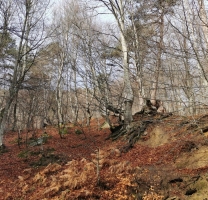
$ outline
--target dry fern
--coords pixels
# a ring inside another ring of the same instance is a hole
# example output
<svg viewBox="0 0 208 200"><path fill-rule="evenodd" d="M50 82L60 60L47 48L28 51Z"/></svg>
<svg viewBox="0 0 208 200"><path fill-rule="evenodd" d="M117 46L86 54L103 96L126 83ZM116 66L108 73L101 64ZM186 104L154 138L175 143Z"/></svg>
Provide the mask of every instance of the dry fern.
<svg viewBox="0 0 208 200"><path fill-rule="evenodd" d="M132 169L132 167L131 167L129 162L125 161L120 163L119 163L115 165L110 166L109 170L111 171L109 172L116 174L114 173L119 174L124 172L128 172L127 173L131 171Z"/></svg>

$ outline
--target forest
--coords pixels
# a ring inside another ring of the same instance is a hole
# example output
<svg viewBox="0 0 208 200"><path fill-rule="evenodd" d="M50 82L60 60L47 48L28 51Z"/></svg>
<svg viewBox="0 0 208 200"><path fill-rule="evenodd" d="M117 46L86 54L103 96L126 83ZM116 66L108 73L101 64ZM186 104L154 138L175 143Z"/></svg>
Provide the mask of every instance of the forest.
<svg viewBox="0 0 208 200"><path fill-rule="evenodd" d="M159 136L163 145L164 139L160 134L165 132L161 130L173 131L177 129L180 133L167 137L174 138L184 132L192 130L202 135L196 140L202 146L206 146L207 139L201 138L208 130L205 120L208 109L207 97L208 90L208 3L204 0L61 0L0 0L0 160L6 155L12 138L16 138L15 148L21 150L22 146L26 147L28 154L28 147L40 148L43 152L43 146L50 131L57 141L63 141L63 145L68 141L79 140L81 136L87 142L79 145L91 145L89 154L97 148L95 155L99 155L99 146L112 145L116 149L113 155L122 153L122 159L126 160L125 153L133 152L132 147L137 148L141 140L147 142L153 129ZM197 146L188 135L188 141L183 138L183 144L178 146L180 152L189 152ZM142 190L141 199L171 199L169 194L160 196L158 192L154 193L150 186L148 191L152 191L153 196L149 197L146 189ZM104 188L113 187L104 184L99 177L102 175L98 157L96 166L97 173L85 175L92 178L97 177L95 182ZM85 159L69 164L73 169L82 164L88 166L90 171L93 167ZM65 199L102 199L96 195L91 197L71 196L67 193ZM135 166L131 168L124 164L122 168L127 168L126 177L130 177ZM175 183L182 182L177 176L168 181ZM103 199L121 199L121 196L115 197L110 194ZM108 167L113 171L117 164L107 163ZM138 195L130 198L128 189L128 194L124 199L140 199ZM37 137L37 145L30 141L30 137ZM128 182L125 186L132 187L136 195L137 193L132 183ZM95 140L96 134L104 134L100 140ZM68 138L71 132L75 132L76 137ZM174 128L178 122L181 129ZM107 130L101 128L107 124ZM103 149L104 154L110 149ZM124 144L122 138L129 142ZM43 132L47 137L40 136ZM72 188L78 189L76 184ZM105 142L110 140L116 143ZM160 127L159 133L156 127Z"/></svg>

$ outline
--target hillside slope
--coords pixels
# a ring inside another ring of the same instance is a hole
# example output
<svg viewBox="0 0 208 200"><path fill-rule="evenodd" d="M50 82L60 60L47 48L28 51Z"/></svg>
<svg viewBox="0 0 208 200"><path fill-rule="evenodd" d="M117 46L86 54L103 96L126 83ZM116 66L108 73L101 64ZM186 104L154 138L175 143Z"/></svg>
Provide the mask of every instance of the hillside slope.
<svg viewBox="0 0 208 200"><path fill-rule="evenodd" d="M49 127L45 130L38 130L35 132L36 138L47 133L47 141L42 145L30 145L26 148L25 143L26 135L26 131L22 133L21 145L17 145L17 133L7 133L5 137L7 150L0 154L0 199L23 199L27 200L44 199L110 199L114 200L123 199L158 199L189 199L200 200L208 198L208 137L208 115L185 118L177 116L171 116L164 118L160 116L136 115L134 118L134 123L139 123L143 120L150 120L153 122L148 125L145 131L138 142L127 152L122 152L123 147L127 144L126 135L115 141L106 140L110 133L110 129L101 129L98 127L104 122L93 120L90 127L68 125L64 131L64 139L60 139L56 127ZM32 138L32 132L28 132L28 138Z"/></svg>

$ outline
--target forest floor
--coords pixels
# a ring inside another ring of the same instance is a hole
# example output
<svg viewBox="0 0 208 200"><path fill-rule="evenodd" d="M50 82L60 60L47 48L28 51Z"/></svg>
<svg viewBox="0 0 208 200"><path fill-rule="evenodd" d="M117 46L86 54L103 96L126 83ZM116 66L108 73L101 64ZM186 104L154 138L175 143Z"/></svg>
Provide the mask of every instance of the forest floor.
<svg viewBox="0 0 208 200"><path fill-rule="evenodd" d="M0 199L5 200L38 200L42 199L49 200L68 200L96 199L107 200L131 200L135 199L154 200L160 200L164 199L173 200L185 199L196 200L208 200L208 115L191 117L171 116L164 118L156 116L138 115L134 117L134 123L139 123L144 119L154 120L147 128L137 143L127 152L122 152L122 148L127 143L125 135L115 141L109 139L110 130L108 128L100 129L103 120L98 121L94 119L89 127L78 125L68 124L63 130L63 138L60 138L57 128L51 126L44 129L27 132L26 130L21 133L21 141L18 142L18 132L8 132L5 136L5 140L6 150L0 153ZM34 141L34 137L40 138L44 136L47 139L43 145L35 145ZM28 145L26 147L26 137Z"/></svg>

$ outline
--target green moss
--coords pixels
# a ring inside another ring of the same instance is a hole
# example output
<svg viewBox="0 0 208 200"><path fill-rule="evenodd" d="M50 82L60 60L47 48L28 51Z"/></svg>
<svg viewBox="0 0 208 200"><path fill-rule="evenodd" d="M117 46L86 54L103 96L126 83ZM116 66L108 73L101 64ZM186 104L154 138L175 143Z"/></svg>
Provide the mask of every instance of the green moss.
<svg viewBox="0 0 208 200"><path fill-rule="evenodd" d="M75 132L77 135L83 134L83 131L78 129L76 129Z"/></svg>
<svg viewBox="0 0 208 200"><path fill-rule="evenodd" d="M28 158L26 157L30 156L30 151L28 150L24 150L22 151L18 154L19 159L20 158Z"/></svg>
<svg viewBox="0 0 208 200"><path fill-rule="evenodd" d="M68 134L68 129L66 127L62 127L59 129L59 133L60 135L64 135Z"/></svg>

